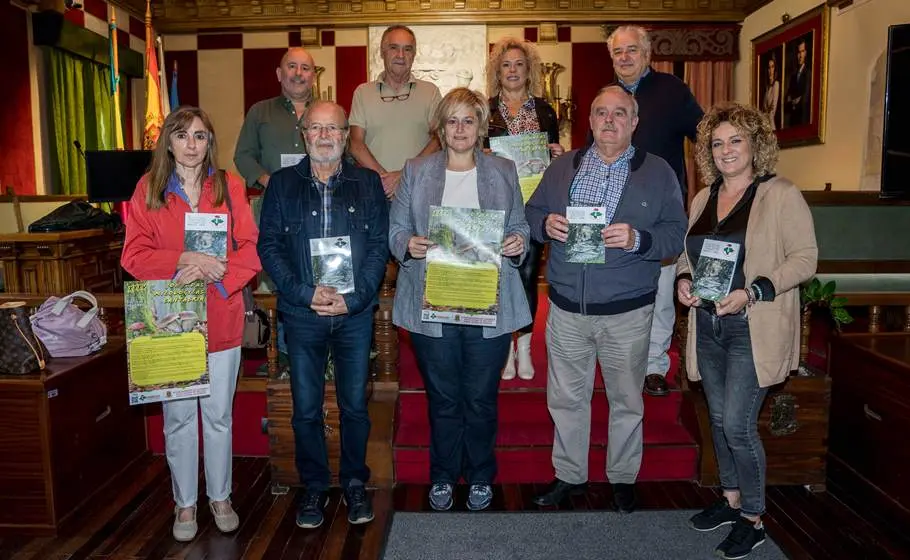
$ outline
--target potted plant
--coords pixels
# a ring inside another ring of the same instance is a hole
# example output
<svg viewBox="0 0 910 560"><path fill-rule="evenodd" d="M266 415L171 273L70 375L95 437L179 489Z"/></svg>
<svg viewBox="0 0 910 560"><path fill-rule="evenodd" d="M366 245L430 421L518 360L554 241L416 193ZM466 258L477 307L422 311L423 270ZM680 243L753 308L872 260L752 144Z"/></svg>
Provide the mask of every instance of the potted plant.
<svg viewBox="0 0 910 560"><path fill-rule="evenodd" d="M811 281L801 286L800 290L802 314L801 325L800 374L810 374L806 363L809 351L809 336L813 311L817 309L827 309L830 321L835 331L840 332L843 325L850 323L854 320L846 308L847 298L835 296L836 290L835 280L823 283L815 276Z"/></svg>

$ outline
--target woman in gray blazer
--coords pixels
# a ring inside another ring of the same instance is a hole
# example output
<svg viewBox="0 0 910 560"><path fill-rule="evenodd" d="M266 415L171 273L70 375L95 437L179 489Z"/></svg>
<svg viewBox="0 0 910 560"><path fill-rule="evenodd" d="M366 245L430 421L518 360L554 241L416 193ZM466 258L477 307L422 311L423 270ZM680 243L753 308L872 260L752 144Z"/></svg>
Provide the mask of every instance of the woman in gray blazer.
<svg viewBox="0 0 910 560"><path fill-rule="evenodd" d="M482 140L487 132L490 105L483 95L465 88L455 88L442 99L434 116L443 151L407 161L390 213L390 249L400 264L393 310L393 323L408 330L428 396L431 433L431 477L430 504L435 511L452 508L454 485L463 477L470 486L466 508L475 511L487 508L492 500L492 483L497 473L494 452L497 427L497 401L500 370L508 355L511 333L532 321L518 270L528 248L529 232L514 162L481 152ZM501 248L499 298L495 326L475 326L423 321L427 252L435 246L427 239L430 206L472 208L503 211L505 216Z"/></svg>

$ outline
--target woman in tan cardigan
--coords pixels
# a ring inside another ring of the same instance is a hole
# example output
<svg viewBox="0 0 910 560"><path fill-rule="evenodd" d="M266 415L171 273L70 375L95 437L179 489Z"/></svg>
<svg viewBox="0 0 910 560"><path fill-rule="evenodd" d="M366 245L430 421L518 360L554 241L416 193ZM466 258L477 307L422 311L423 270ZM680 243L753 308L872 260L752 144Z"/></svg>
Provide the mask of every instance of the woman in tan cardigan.
<svg viewBox="0 0 910 560"><path fill-rule="evenodd" d="M685 250L678 263L677 296L690 309L686 367L691 380L701 380L709 406L713 439L724 497L690 520L691 527L702 532L733 524L731 532L714 552L724 559L743 558L765 540L761 517L765 510L765 456L757 428L757 417L769 387L783 381L799 364L799 284L811 278L816 271L817 249L811 213L799 190L790 182L773 174L778 155L777 139L767 116L753 108L735 104L711 108L698 127L696 159L707 186L693 200Z"/></svg>

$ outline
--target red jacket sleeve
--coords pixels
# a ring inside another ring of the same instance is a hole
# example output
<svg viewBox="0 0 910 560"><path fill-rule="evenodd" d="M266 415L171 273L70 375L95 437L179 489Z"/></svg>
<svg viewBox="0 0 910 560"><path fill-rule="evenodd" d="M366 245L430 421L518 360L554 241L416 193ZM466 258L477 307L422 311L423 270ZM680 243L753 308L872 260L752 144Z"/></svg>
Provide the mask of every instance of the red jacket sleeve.
<svg viewBox="0 0 910 560"><path fill-rule="evenodd" d="M139 182L130 203L130 210L127 216L125 240L121 258L121 266L138 280L164 280L172 278L176 274L178 260L183 251L164 249L159 241L153 224L155 219L154 212L149 210L146 205L147 177L143 177Z"/></svg>
<svg viewBox="0 0 910 560"><path fill-rule="evenodd" d="M237 251L233 251L233 243L228 242L228 264L226 273L223 281L223 285L229 296L240 291L261 269L261 265L256 248L258 237L258 232L246 194L246 190L243 182L232 174L227 174L228 187L232 205L233 234L237 244Z"/></svg>

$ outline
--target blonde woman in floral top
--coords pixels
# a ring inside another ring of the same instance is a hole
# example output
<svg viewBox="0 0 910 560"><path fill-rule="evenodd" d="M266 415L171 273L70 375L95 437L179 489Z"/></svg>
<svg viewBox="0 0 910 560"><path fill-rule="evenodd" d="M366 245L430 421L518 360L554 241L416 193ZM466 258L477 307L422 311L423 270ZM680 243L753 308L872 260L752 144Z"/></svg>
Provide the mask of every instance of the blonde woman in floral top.
<svg viewBox="0 0 910 560"><path fill-rule="evenodd" d="M542 90L542 70L540 56L534 44L506 36L492 47L487 71L490 106L489 137L545 132L548 137L548 145L552 159L559 156L565 151L559 143L559 128L555 111L544 98L540 97ZM533 322L518 331L517 345L511 345L508 359L502 373L502 380L512 380L517 375L523 380L533 379L534 373L530 350ZM536 242L532 242L526 259L519 270L533 319L537 309L537 280L543 246Z"/></svg>

